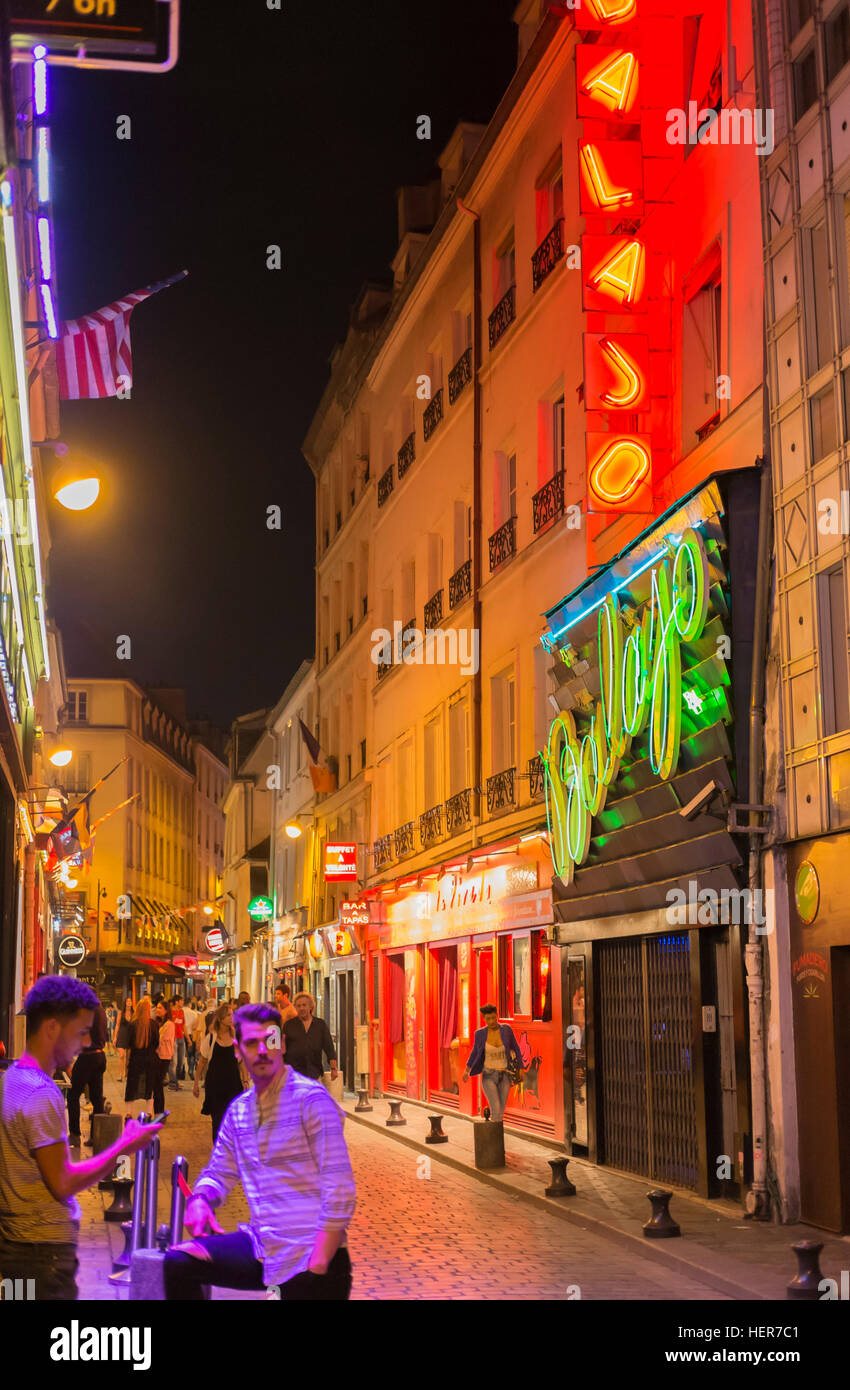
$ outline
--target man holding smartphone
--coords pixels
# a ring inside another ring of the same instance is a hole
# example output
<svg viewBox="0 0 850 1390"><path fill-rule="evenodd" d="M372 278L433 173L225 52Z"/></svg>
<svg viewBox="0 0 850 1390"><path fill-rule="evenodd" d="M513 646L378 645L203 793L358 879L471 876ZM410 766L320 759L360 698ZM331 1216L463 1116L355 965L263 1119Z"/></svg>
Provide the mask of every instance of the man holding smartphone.
<svg viewBox="0 0 850 1390"><path fill-rule="evenodd" d="M279 1286L281 1301L340 1301L349 1298L352 1280L345 1234L356 1204L355 1185L343 1132L343 1112L321 1084L285 1065L281 1015L274 1006L264 1003L244 1006L234 1014L237 1053L254 1085L233 1100L226 1112L209 1163L200 1175L186 1209L185 1223L194 1239L165 1253L165 1283L167 1300L203 1300L210 1285L247 1290ZM213 1214L239 1180L249 1203L251 1221L233 1234L225 1234Z"/></svg>
<svg viewBox="0 0 850 1390"><path fill-rule="evenodd" d="M64 1099L52 1076L56 1070L67 1070L89 1040L99 999L84 982L67 976L44 976L28 991L23 1008L26 1018L26 1050L20 1059L0 1075L0 1279L33 1279L36 1300L55 1301L76 1300L77 1245L81 1212L75 1196L108 1175L119 1155L129 1155L148 1145L159 1131L159 1126L128 1122L120 1139L101 1153L79 1164L70 1161Z"/></svg>

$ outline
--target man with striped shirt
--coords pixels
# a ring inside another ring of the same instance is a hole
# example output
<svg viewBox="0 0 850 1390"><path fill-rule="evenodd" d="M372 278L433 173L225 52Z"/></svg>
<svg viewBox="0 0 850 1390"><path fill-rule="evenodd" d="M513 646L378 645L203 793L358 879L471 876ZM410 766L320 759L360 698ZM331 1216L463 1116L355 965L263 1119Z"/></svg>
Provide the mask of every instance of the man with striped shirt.
<svg viewBox="0 0 850 1390"><path fill-rule="evenodd" d="M208 1165L200 1175L186 1209L186 1225L194 1239L166 1252L165 1283L167 1300L199 1300L208 1296L208 1286L253 1290L278 1286L281 1300L347 1300L351 1287L351 1266L344 1237L357 1202L354 1181L343 1133L343 1113L321 1083L311 1080L286 1065L280 1012L270 1004L253 1004L235 1011L236 1051L254 1085L229 1105ZM234 1234L224 1234L213 1213L239 1181L247 1198L251 1220Z"/></svg>

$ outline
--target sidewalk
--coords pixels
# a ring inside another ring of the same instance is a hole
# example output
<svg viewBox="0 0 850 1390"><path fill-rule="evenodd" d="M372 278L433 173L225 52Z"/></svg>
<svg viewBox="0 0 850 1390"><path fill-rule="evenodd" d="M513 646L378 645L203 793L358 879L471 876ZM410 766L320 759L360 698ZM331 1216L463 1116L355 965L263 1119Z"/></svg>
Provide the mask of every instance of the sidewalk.
<svg viewBox="0 0 850 1390"><path fill-rule="evenodd" d="M387 1128L388 1099L370 1099L372 1113L355 1114L356 1099L346 1098L343 1105L351 1120L527 1202L550 1212L552 1216L594 1233L736 1299L786 1300L786 1287L798 1269L792 1245L801 1240L815 1240L824 1245L820 1260L823 1276L839 1280L841 1270L850 1268L850 1238L833 1236L801 1223L782 1226L749 1221L737 1205L724 1201L710 1201L676 1190L669 1210L683 1232L679 1239L646 1239L640 1229L651 1213L646 1193L657 1185L648 1179L613 1172L576 1157L569 1160L567 1175L578 1190L574 1198L546 1198L544 1188L552 1182L548 1159L557 1155L550 1147L505 1132L506 1169L484 1172L474 1168L473 1122L450 1112L440 1112L448 1142L438 1145L423 1142L430 1129L427 1116L440 1108L408 1100L402 1102L401 1116L408 1122L404 1128Z"/></svg>

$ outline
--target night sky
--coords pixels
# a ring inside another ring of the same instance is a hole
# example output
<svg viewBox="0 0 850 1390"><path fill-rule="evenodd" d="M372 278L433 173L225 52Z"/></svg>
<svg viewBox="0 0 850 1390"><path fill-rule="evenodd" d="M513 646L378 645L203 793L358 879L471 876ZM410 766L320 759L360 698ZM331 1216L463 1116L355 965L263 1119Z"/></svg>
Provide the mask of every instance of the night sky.
<svg viewBox="0 0 850 1390"><path fill-rule="evenodd" d="M264 0L226 4L186 0L179 66L167 76L51 69L55 223L61 317L75 318L186 267L190 278L137 307L132 317L133 399L62 403L62 436L74 452L96 459L105 486L91 513L68 513L51 503L50 609L61 628L69 677L117 674L145 683L186 686L191 711L226 724L237 715L276 702L301 660L312 655L314 636L314 483L299 449L328 378L330 352L346 331L349 307L364 279L386 279L397 242L395 191L400 184L427 181L457 119L489 120L510 80L515 63L514 0L336 0L269 11ZM416 140L416 117L425 112L433 119L433 141ZM265 510L274 503L283 509L282 531L268 531ZM115 660L116 639L126 633L132 639L132 660ZM266 269L266 247L281 245L283 270ZM116 139L117 117L131 116L132 140Z"/></svg>

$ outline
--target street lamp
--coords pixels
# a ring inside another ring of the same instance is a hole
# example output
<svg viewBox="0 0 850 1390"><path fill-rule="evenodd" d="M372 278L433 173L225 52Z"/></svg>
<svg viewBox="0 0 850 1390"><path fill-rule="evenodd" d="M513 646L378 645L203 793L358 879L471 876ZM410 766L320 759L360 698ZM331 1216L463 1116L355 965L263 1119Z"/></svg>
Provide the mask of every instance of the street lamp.
<svg viewBox="0 0 850 1390"><path fill-rule="evenodd" d="M98 498L100 491L100 480L95 476L79 476L62 483L54 492L54 498L65 508L72 511L81 511L90 508Z"/></svg>
<svg viewBox="0 0 850 1390"><path fill-rule="evenodd" d="M285 832L288 837L293 840L299 838L303 832L296 822L290 822L285 825Z"/></svg>
<svg viewBox="0 0 850 1390"><path fill-rule="evenodd" d="M50 763L58 767L63 767L68 765L72 759L73 753L71 749L57 749L49 758Z"/></svg>

